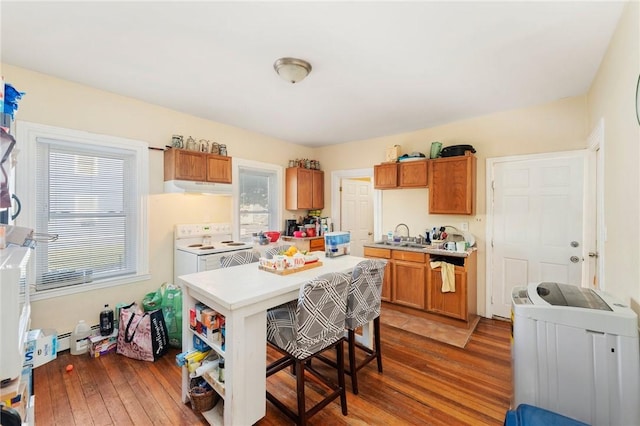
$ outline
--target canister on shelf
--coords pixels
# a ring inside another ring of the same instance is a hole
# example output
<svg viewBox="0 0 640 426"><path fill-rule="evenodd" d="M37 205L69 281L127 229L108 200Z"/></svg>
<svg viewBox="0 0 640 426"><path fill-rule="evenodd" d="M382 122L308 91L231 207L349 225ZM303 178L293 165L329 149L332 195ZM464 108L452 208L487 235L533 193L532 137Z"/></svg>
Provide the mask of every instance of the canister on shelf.
<svg viewBox="0 0 640 426"><path fill-rule="evenodd" d="M219 147L219 155L223 156L227 156L227 148L226 144L220 144Z"/></svg>

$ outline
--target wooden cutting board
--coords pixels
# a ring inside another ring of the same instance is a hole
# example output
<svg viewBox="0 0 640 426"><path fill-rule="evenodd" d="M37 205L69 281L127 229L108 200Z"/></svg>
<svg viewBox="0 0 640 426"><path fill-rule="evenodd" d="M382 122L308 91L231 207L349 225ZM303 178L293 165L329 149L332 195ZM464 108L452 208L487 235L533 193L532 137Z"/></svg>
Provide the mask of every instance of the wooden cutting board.
<svg viewBox="0 0 640 426"><path fill-rule="evenodd" d="M290 268L282 270L278 270L265 267L258 265L261 270L273 273L280 275L287 275L315 268L323 265L322 261L317 261L308 263L301 267L297 268Z"/></svg>

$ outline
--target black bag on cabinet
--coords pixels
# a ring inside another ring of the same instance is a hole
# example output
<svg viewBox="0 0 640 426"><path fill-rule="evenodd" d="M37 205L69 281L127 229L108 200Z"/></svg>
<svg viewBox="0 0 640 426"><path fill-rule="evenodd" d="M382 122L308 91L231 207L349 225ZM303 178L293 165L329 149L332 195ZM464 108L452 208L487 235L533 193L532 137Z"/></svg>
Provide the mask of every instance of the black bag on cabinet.
<svg viewBox="0 0 640 426"><path fill-rule="evenodd" d="M465 155L465 151L470 151L473 153L477 152L472 145L452 145L454 146L449 146L442 149L440 153L440 157L445 157L460 156Z"/></svg>

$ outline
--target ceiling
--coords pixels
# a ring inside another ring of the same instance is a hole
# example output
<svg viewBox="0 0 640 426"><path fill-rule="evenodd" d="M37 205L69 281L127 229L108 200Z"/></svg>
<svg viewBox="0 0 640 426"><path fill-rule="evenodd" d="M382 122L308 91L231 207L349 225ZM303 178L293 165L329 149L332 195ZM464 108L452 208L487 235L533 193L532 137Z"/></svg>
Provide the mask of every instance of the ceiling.
<svg viewBox="0 0 640 426"><path fill-rule="evenodd" d="M586 93L602 60L625 3L609 1L531 2L204 2L1 2L2 62L48 74L287 141L308 146L320 146L407 132L494 112L539 104ZM275 60L286 55L309 61L314 69L306 79L294 85L281 79L272 68Z"/></svg>

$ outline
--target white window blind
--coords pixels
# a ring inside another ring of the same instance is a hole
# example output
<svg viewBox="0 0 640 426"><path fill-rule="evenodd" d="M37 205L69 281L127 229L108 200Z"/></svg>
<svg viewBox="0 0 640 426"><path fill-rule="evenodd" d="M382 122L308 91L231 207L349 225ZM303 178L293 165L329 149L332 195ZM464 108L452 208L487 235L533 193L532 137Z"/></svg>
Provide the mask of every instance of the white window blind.
<svg viewBox="0 0 640 426"><path fill-rule="evenodd" d="M66 142L39 138L37 146L37 179L36 196L38 209L36 215L36 229L40 232L59 235L58 241L40 245L36 250L36 291L87 283L96 280L136 273L136 253L135 246L137 207L136 197L138 193L135 172L135 151L92 146L86 147Z"/></svg>
<svg viewBox="0 0 640 426"><path fill-rule="evenodd" d="M17 135L20 142L21 155L16 168L16 190L22 202L23 211L16 221L16 225L33 229L36 233L58 235L57 241L38 241L27 271L28 284L36 289L31 300L39 300L145 280L149 279L147 227L148 165L148 144L140 141L33 123L17 120Z"/></svg>
<svg viewBox="0 0 640 426"><path fill-rule="evenodd" d="M250 241L253 234L261 231L274 230L278 230L282 227L278 225L279 219L278 208L280 201L280 193L277 182L277 172L273 170L248 167L239 167L238 171L239 177L239 205L240 227L240 240L245 241Z"/></svg>

